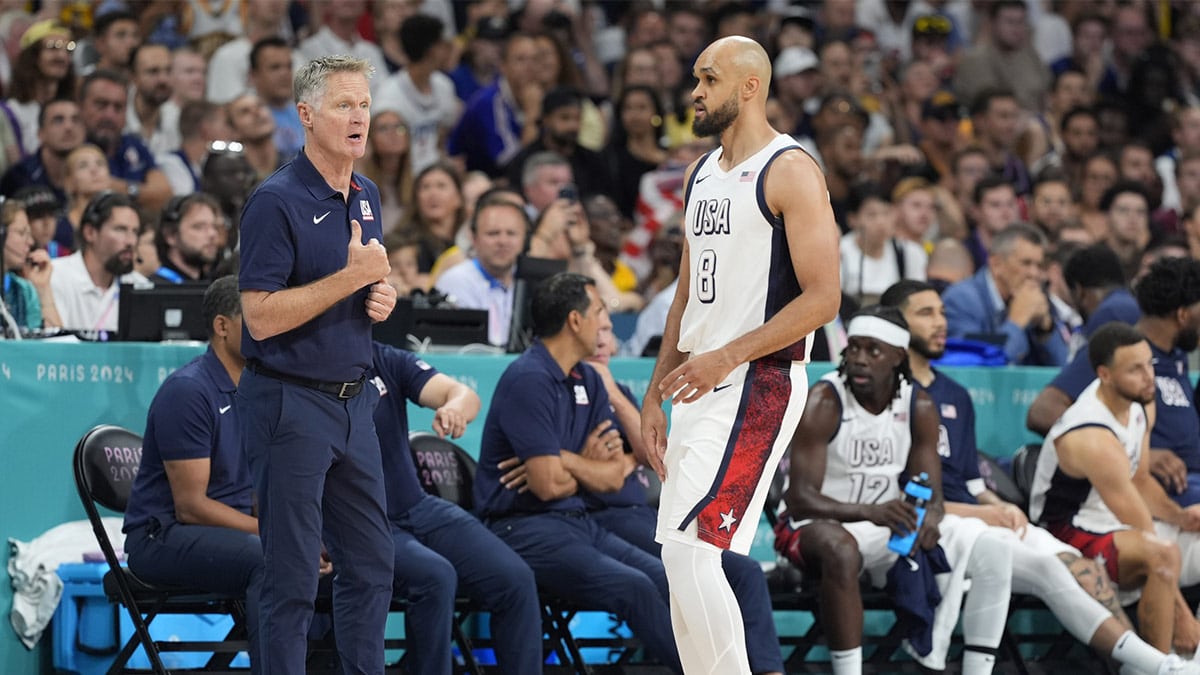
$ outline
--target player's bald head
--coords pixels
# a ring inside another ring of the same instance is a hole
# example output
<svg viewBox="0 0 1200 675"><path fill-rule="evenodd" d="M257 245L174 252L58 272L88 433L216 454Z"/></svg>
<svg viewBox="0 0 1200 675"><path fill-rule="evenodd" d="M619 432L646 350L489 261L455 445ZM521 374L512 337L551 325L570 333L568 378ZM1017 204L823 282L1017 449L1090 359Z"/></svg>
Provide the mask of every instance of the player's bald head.
<svg viewBox="0 0 1200 675"><path fill-rule="evenodd" d="M771 64L768 55L758 42L742 36L728 36L714 42L702 52L696 63L697 69L710 68L727 76L732 76L740 81L755 76L760 82L761 96L765 99L771 76Z"/></svg>

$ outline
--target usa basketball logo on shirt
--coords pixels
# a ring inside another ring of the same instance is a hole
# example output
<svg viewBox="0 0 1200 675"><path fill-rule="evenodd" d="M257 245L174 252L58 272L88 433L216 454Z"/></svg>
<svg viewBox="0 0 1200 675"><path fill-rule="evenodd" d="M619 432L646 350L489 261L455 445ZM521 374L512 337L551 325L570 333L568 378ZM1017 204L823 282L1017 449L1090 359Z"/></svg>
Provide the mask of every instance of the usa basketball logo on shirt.
<svg viewBox="0 0 1200 675"><path fill-rule="evenodd" d="M369 202L366 200L360 200L360 208L363 220L366 221L375 221Z"/></svg>

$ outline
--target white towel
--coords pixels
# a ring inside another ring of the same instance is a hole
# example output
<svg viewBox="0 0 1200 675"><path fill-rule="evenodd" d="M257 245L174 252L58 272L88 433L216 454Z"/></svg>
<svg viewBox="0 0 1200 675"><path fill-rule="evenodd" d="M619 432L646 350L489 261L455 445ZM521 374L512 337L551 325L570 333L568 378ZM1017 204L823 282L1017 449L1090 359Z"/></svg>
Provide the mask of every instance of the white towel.
<svg viewBox="0 0 1200 675"><path fill-rule="evenodd" d="M82 562L84 553L98 550L98 544L89 522L84 520L64 523L49 530L29 543L9 538L10 552L8 568L13 588L13 607L10 617L13 628L26 648L32 649L49 623L59 603L64 585L56 573L59 563ZM122 518L109 517L102 519L109 537L118 552L123 548Z"/></svg>

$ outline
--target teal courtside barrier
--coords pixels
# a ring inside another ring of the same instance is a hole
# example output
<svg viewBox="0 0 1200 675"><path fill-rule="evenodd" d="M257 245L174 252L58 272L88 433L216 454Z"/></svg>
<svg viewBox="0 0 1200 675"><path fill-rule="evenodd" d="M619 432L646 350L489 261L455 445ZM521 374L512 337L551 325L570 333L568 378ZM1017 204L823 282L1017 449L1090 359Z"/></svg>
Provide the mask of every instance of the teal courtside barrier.
<svg viewBox="0 0 1200 675"><path fill-rule="evenodd" d="M28 540L62 522L85 518L73 484L69 460L76 440L87 430L99 423L114 423L142 433L146 410L163 378L204 349L196 344L95 343L0 342L0 459L3 479L0 485L0 536ZM1041 388L1054 374L1052 370L1031 368L967 368L947 371L969 389L977 408L979 448L994 455L1007 455L1034 437L1024 431L1025 410ZM433 354L426 359L441 371L468 383L480 393L485 407L480 419L459 442L476 456L489 394L512 357ZM27 653L6 623L0 630L0 673L34 673L50 662L43 649ZM641 396L645 391L653 363L648 359L617 359L612 366L615 377ZM429 429L432 412L413 409L410 418L412 429ZM761 527L754 555L770 559L769 533ZM0 609L6 617L11 608L11 587L7 580L0 587ZM810 365L810 380L830 371L830 363Z"/></svg>

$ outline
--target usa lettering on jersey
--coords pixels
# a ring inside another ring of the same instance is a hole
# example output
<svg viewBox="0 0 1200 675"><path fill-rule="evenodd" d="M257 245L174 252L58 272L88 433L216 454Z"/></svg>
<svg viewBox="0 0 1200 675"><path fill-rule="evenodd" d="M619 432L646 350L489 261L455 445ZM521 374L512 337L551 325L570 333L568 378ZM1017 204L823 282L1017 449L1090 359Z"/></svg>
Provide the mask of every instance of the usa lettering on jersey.
<svg viewBox="0 0 1200 675"><path fill-rule="evenodd" d="M693 235L727 235L731 233L730 218L731 201L728 197L721 199L702 199L697 201L691 229Z"/></svg>
<svg viewBox="0 0 1200 675"><path fill-rule="evenodd" d="M872 467L891 464L896 460L895 451L890 438L859 438L853 439L847 461L848 465L852 468Z"/></svg>
<svg viewBox="0 0 1200 675"><path fill-rule="evenodd" d="M1158 376L1155 379L1161 401L1165 406L1178 407L1191 407L1186 394L1179 382L1173 378Z"/></svg>

